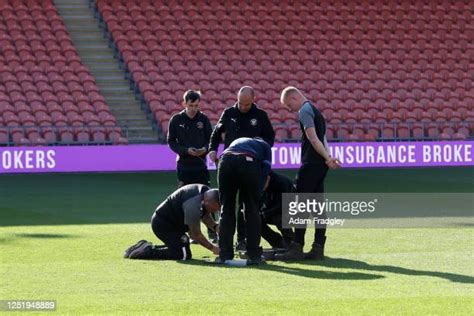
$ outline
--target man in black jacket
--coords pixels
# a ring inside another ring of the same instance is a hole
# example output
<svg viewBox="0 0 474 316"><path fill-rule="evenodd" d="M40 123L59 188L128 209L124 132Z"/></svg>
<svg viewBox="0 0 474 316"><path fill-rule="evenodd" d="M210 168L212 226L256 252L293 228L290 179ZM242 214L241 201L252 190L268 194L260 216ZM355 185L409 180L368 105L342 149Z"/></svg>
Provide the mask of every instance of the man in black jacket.
<svg viewBox="0 0 474 316"><path fill-rule="evenodd" d="M185 109L173 116L169 122L167 141L170 148L178 155L177 164L178 187L188 184L195 183L209 185L210 178L206 162L207 149L212 130L210 122L207 116L198 110L201 97L199 92L191 90L187 90L183 97L184 99Z"/></svg>
<svg viewBox="0 0 474 316"><path fill-rule="evenodd" d="M199 105L201 98L201 94L197 91L189 90L184 93L183 98L185 109L173 116L169 122L167 141L170 148L178 155L177 166L178 188L188 184L201 184L210 185L210 178L206 162L207 149L212 129L209 119L205 114L199 111ZM208 236L213 242L217 242L217 235L208 229Z"/></svg>
<svg viewBox="0 0 474 316"><path fill-rule="evenodd" d="M224 149L227 149L232 142L237 139L243 137L247 137L251 138L258 137L262 138L268 145L273 146L275 135L273 128L267 114L264 110L259 109L255 103L255 92L253 88L249 86L242 86L237 94L238 100L234 105L225 109L220 118L212 133L209 146L209 156L211 160L217 163L217 152L219 144L221 143L223 134L225 134ZM237 218L237 250L245 250L246 247L245 242L246 235L245 228L245 221L241 206Z"/></svg>

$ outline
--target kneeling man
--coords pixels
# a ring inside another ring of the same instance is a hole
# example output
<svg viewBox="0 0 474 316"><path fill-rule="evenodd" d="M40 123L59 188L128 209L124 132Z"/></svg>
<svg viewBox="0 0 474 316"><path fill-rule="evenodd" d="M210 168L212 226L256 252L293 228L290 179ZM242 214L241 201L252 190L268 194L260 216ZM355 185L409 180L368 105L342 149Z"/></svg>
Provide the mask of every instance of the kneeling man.
<svg viewBox="0 0 474 316"><path fill-rule="evenodd" d="M219 194L217 189L210 189L208 186L200 184L190 184L180 188L173 193L163 202L158 206L151 219L151 226L153 231L157 238L164 242L164 245L159 246L145 240L141 240L126 250L124 257L131 259L177 260L187 260L192 258L189 240L190 237L215 254L219 255L219 247L209 242L201 232L200 225L201 221L211 230L217 232L219 228L212 218L211 214L216 213L220 210Z"/></svg>

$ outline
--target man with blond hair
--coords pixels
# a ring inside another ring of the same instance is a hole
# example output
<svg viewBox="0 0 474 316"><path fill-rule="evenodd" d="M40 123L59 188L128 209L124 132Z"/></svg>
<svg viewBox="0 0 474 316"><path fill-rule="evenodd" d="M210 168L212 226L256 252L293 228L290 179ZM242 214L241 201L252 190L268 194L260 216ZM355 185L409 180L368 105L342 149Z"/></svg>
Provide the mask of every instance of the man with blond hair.
<svg viewBox="0 0 474 316"><path fill-rule="evenodd" d="M338 160L330 156L327 140L325 135L326 127L324 118L320 111L305 97L301 91L294 87L289 86L282 91L280 100L283 106L293 112L298 111L300 127L302 131L302 137L301 166L297 174L296 181L296 192L301 193L324 193L324 182L328 169L336 169L341 166ZM310 251L306 255L303 251L306 228L295 229L295 236L286 253L276 255L276 259L281 260L324 259L324 247L326 240L326 228L319 226L315 230L314 242Z"/></svg>

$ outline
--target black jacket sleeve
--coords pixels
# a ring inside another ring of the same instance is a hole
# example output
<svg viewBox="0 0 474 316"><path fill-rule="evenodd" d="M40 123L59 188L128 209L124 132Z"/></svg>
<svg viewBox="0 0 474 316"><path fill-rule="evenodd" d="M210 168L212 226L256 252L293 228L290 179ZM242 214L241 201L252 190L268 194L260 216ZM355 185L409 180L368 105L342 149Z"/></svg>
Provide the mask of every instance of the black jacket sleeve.
<svg viewBox="0 0 474 316"><path fill-rule="evenodd" d="M266 112L262 110L263 129L263 133L262 138L266 142L272 147L273 147L275 138L275 133L273 127L269 118Z"/></svg>
<svg viewBox="0 0 474 316"><path fill-rule="evenodd" d="M268 191L274 191L271 193L267 193L266 197L272 197L272 199L268 199L267 204L267 208L264 213L266 218L269 218L275 215L281 214L282 206L282 193L289 193L293 191L293 184L291 180L284 176L276 173L273 173L271 177L269 186Z"/></svg>
<svg viewBox="0 0 474 316"><path fill-rule="evenodd" d="M209 146L209 142L211 137L212 131L212 127L210 122L208 118L206 116L204 126L205 130L205 134L206 144L205 142L204 146L207 150Z"/></svg>
<svg viewBox="0 0 474 316"><path fill-rule="evenodd" d="M224 111L221 116L214 129L212 133L210 138L209 151L217 151L219 145L222 141L222 135L225 131L225 126L224 122L225 122L226 111Z"/></svg>
<svg viewBox="0 0 474 316"><path fill-rule="evenodd" d="M172 151L176 153L181 156L186 156L187 154L187 148L179 144L177 138L177 130L176 132L178 122L177 121L176 116L173 116L169 122L167 138L167 142Z"/></svg>

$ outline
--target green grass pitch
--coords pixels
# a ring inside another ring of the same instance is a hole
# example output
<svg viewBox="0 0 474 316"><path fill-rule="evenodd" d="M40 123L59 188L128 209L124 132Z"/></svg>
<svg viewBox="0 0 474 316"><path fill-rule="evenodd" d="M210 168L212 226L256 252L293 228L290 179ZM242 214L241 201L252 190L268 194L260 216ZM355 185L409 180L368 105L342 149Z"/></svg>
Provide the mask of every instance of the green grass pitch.
<svg viewBox="0 0 474 316"><path fill-rule="evenodd" d="M295 315L318 314L433 314L472 315L474 311L474 227L460 223L444 228L370 229L332 229L328 231L327 258L324 262L272 263L256 268L234 268L202 264L202 258L212 254L200 246L193 245L193 261L186 262L131 261L122 258L123 250L136 241L143 238L156 242L148 223L155 206L175 188L175 173L136 174L0 175L0 300L20 299L29 300L57 300L57 311L53 314L268 314ZM339 192L474 192L474 168L339 170L329 173L326 184L326 191ZM312 232L307 232L307 243L311 242ZM294 171L285 171L289 175L294 176Z"/></svg>

